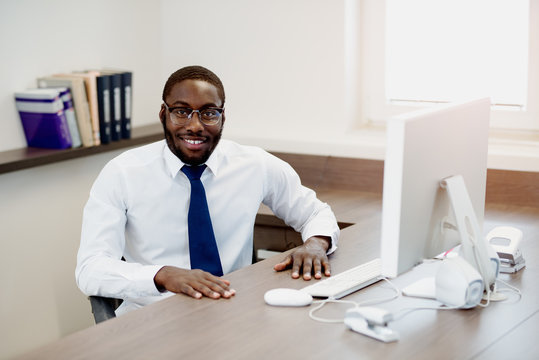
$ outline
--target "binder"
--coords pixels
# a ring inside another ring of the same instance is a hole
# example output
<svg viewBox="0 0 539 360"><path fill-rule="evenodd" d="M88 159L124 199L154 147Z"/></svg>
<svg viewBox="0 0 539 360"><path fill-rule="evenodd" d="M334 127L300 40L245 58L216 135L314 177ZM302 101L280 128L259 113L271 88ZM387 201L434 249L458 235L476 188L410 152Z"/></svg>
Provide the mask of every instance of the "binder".
<svg viewBox="0 0 539 360"><path fill-rule="evenodd" d="M122 121L122 138L127 139L131 138L131 131L132 97L132 72L126 71L121 73L122 79L121 105Z"/></svg>
<svg viewBox="0 0 539 360"><path fill-rule="evenodd" d="M114 142L121 139L121 122L122 118L121 111L121 75L118 73L110 73L110 93L111 115L111 138Z"/></svg>
<svg viewBox="0 0 539 360"><path fill-rule="evenodd" d="M16 106L20 116L28 146L33 147L60 149L70 148L72 145L72 141L64 111L64 105L59 95L59 91L55 89L33 89L15 93Z"/></svg>
<svg viewBox="0 0 539 360"><path fill-rule="evenodd" d="M121 139L121 75L115 71L93 70L87 70L88 73L95 73L99 76L107 75L109 77L110 85L109 97L110 111L110 141L116 141Z"/></svg>
<svg viewBox="0 0 539 360"><path fill-rule="evenodd" d="M99 117L100 123L99 123L101 142L102 144L106 144L110 143L111 139L111 122L110 85L111 76L107 75L99 75L96 77L97 97L98 103Z"/></svg>
<svg viewBox="0 0 539 360"><path fill-rule="evenodd" d="M93 133L89 108L84 81L82 78L74 77L58 77L49 76L45 77L37 78L38 87L41 88L62 87L66 87L70 89L73 98L74 108L82 144L85 147L97 145Z"/></svg>

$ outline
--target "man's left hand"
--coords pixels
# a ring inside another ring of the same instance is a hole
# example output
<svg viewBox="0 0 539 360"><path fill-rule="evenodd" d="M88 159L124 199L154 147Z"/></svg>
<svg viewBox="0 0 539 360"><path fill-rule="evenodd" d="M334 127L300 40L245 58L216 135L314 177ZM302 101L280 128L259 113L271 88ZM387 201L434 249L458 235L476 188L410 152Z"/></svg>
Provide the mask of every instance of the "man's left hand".
<svg viewBox="0 0 539 360"><path fill-rule="evenodd" d="M330 276L331 272L329 261L326 254L331 242L331 238L323 236L314 236L306 240L304 244L298 247L281 262L274 266L274 270L281 271L291 267L292 271L291 276L295 279L300 278L300 270L302 270L304 280L311 280L314 273L314 279L321 279L323 270L325 276Z"/></svg>

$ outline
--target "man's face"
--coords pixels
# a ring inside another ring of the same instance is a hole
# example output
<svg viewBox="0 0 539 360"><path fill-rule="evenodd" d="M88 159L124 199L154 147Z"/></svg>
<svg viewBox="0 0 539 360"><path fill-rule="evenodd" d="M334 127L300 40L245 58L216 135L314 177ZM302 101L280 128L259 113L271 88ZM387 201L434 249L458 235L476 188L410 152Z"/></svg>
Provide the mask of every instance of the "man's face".
<svg viewBox="0 0 539 360"><path fill-rule="evenodd" d="M181 125L177 125L171 122L169 111L162 105L159 115L164 129L167 144L171 151L183 162L190 165L197 165L205 163L217 145L220 139L225 119L224 113L222 114L221 121L214 125L208 126L203 124L200 120L200 113L193 113L191 119L186 120L185 124ZM199 80L185 80L174 85L170 93L166 98L165 101L169 108L176 107L185 107L197 110L213 107L219 108L223 105L215 86L207 82Z"/></svg>

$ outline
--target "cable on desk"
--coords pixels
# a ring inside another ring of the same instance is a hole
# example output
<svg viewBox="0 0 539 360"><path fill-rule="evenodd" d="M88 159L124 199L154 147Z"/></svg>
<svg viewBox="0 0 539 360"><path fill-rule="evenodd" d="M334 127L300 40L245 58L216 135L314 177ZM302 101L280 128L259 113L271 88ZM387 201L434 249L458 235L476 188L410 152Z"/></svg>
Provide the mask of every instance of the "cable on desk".
<svg viewBox="0 0 539 360"><path fill-rule="evenodd" d="M500 282L501 283L505 286L506 286L506 288L496 289L497 292L512 292L517 295L518 295L518 299L516 302L520 301L522 298L522 292L517 288L500 279L496 279L496 283Z"/></svg>
<svg viewBox="0 0 539 360"><path fill-rule="evenodd" d="M345 303L350 304L355 306L352 307L357 307L360 305L359 304L353 301L344 300L340 300L329 298L327 299L313 302L319 305L313 308L309 311L309 317L314 320L317 321L325 323L343 323L345 319L328 319L319 317L313 314L317 311L323 307L328 303Z"/></svg>
<svg viewBox="0 0 539 360"><path fill-rule="evenodd" d="M455 306L450 306L443 305L439 306L425 307L405 308L400 310L394 315L393 322L401 319L412 312L418 310L452 310L461 309L461 307ZM519 297L518 302L522 297L521 291L517 288L499 279L495 279L497 284L499 282L503 284L508 288L496 289L493 291L487 291L487 304L477 304L483 308L489 306L491 294L495 292L511 292L516 293Z"/></svg>
<svg viewBox="0 0 539 360"><path fill-rule="evenodd" d="M319 317L314 314L328 303L345 303L353 305L357 307L368 305L378 304L394 300L401 296L401 292L399 288L386 278L381 279L385 281L390 284L392 288L395 292L395 294L391 296L386 298L382 298L372 299L361 302L357 302L349 300L341 300L330 298L323 300L313 302L319 305L309 310L309 317L314 320L325 323L343 323L345 319L328 319Z"/></svg>
<svg viewBox="0 0 539 360"><path fill-rule="evenodd" d="M394 300L401 296L401 290L387 278L381 278L385 281L390 284L395 293L395 294L390 297L367 300L362 302L357 302L349 300L341 300L330 298L323 300L313 302L313 304L319 304L309 311L309 317L313 320L325 323L343 323L345 319L329 319L316 316L315 313L322 308L328 303L344 303L353 305L353 307L359 307L361 306L378 304ZM439 306L427 306L401 309L395 314L392 321L396 321L401 319L411 313L418 310L454 310L459 309L462 307L441 305ZM499 279L496 279L496 283L500 282L507 288L497 289L494 291L503 292L513 292L519 296L518 302L522 297L521 291L517 288ZM490 304L490 297L493 292L487 291L487 304L479 304L479 306L486 307Z"/></svg>
<svg viewBox="0 0 539 360"><path fill-rule="evenodd" d="M452 310L461 309L459 308L461 307L440 305L441 306L434 306L430 307L426 306L422 307L406 308L400 309L394 316L392 321L396 321L401 319L413 312L419 310Z"/></svg>

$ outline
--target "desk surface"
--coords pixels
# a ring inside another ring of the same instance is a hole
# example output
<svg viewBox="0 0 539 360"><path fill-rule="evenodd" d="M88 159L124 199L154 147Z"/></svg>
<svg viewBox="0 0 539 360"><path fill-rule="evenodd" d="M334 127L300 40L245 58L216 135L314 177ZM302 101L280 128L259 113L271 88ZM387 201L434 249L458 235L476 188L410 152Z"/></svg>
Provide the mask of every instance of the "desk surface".
<svg viewBox="0 0 539 360"><path fill-rule="evenodd" d="M124 359L143 358L236 359L277 358L346 359L369 358L395 359L468 358L501 358L531 358L539 356L539 347L536 337L539 327L539 292L537 282L539 268L535 260L539 258L539 208L490 205L486 209L485 231L502 224L517 226L524 231L523 253L528 265L516 275L501 274L500 278L521 289L524 295L519 302L493 303L488 307L468 310L436 311L431 310L417 311L389 325L400 333L400 341L393 343L385 344L348 330L343 324L327 324L311 320L308 315L309 308L282 308L266 306L262 296L267 290L278 287L301 288L307 284L302 280L291 280L289 271L276 274L271 268L283 255L271 258L227 275L238 294L230 300L192 299L180 294L120 317L78 332L24 355L23 358L55 359L60 358ZM353 202L349 192L319 192L321 198L332 204L336 196L344 200L335 202L334 209L340 221L355 221L353 225L342 230L339 249L331 258L333 273L337 274L352 266L378 256L380 231L381 197L373 194L355 194ZM344 298L359 301L390 295L391 291L384 281ZM342 318L347 306L340 304L330 304L320 311L319 316ZM406 307L418 305L409 298L401 298L384 306ZM417 275L412 271L394 280L399 286Z"/></svg>

